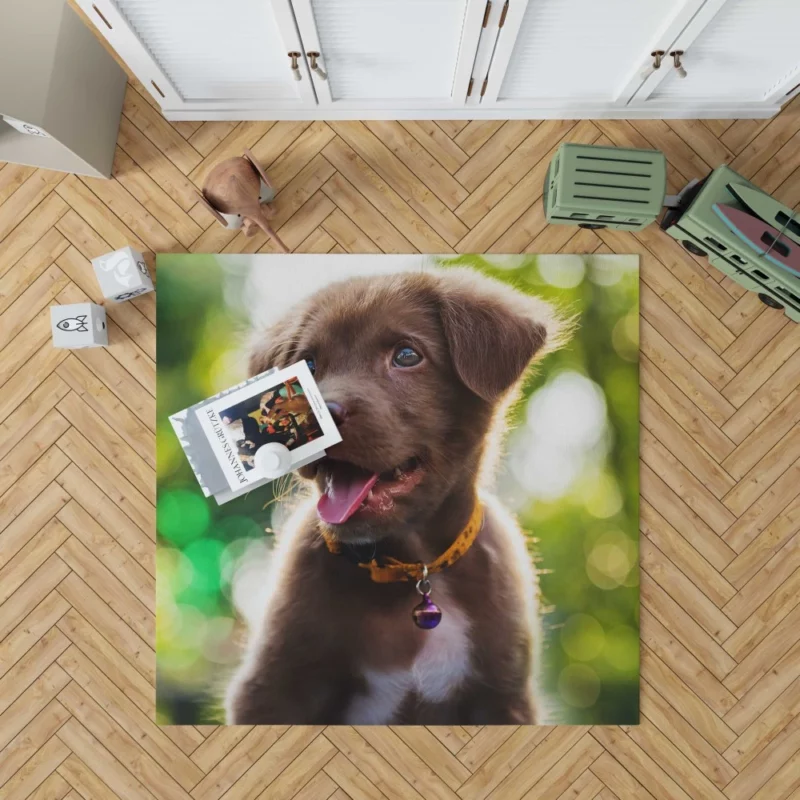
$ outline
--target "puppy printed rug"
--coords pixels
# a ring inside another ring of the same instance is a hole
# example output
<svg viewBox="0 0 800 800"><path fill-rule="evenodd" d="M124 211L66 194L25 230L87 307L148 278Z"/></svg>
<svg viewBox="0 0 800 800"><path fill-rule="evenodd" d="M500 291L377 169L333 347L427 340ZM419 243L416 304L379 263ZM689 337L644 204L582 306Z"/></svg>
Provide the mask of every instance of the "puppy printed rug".
<svg viewBox="0 0 800 800"><path fill-rule="evenodd" d="M410 256L366 255L164 255L158 257L157 709L162 724L336 725L637 724L639 715L638 454L638 257L616 255ZM273 367L281 368L305 362L342 437L322 458L221 505L202 491L168 417Z"/></svg>

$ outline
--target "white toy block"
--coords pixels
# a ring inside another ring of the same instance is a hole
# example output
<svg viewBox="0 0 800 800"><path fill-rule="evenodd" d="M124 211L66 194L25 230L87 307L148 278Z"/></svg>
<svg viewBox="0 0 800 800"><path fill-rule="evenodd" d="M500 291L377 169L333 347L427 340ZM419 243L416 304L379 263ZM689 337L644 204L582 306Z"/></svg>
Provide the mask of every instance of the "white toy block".
<svg viewBox="0 0 800 800"><path fill-rule="evenodd" d="M50 307L53 342L54 347L73 349L88 347L106 346L108 342L105 307L87 302L69 305L58 305Z"/></svg>
<svg viewBox="0 0 800 800"><path fill-rule="evenodd" d="M98 257L92 260L93 267L104 298L119 302L124 301L153 290L153 284L144 259L141 254L129 246L121 249Z"/></svg>

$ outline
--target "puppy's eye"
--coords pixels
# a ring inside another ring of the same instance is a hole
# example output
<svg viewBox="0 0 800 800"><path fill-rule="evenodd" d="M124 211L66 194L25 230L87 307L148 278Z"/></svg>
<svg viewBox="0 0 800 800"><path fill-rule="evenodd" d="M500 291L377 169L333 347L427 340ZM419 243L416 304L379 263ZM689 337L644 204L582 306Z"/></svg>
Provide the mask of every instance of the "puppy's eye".
<svg viewBox="0 0 800 800"><path fill-rule="evenodd" d="M316 363L314 357L306 357L305 361L312 375L314 375L316 370Z"/></svg>
<svg viewBox="0 0 800 800"><path fill-rule="evenodd" d="M422 356L409 346L403 346L397 349L393 357L393 365L400 367L412 367L418 365L422 360Z"/></svg>

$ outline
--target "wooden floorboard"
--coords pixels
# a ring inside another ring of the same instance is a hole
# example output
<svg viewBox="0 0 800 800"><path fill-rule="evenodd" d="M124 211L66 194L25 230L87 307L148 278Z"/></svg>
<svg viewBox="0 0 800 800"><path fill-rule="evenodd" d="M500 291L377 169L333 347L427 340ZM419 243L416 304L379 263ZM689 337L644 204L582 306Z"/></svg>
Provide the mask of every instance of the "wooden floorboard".
<svg viewBox="0 0 800 800"><path fill-rule="evenodd" d="M771 121L246 122L168 123L134 80L126 95L112 178L107 182L12 165L0 165L0 794L4 798L104 798L357 800L361 798L469 800L590 800L799 798L800 781L800 327L765 306L652 227L639 234L546 227L541 200L542 174L561 140L663 148L674 187L725 161L794 207L800 206L800 104L796 101ZM112 348L66 353L49 347L48 305L99 298L89 258L125 244L167 252L273 252L263 234L249 239L218 227L193 193L214 162L251 147L276 182L277 231L296 252L615 252L640 254L642 285L642 717L640 726L583 728L159 728L154 722L154 491L155 333L152 295L109 311Z"/></svg>

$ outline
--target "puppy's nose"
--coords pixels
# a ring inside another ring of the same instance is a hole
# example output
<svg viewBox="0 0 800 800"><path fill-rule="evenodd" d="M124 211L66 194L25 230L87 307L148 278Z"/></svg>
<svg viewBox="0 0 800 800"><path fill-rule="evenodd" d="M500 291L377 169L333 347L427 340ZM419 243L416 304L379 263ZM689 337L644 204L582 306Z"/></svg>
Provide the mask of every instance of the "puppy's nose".
<svg viewBox="0 0 800 800"><path fill-rule="evenodd" d="M347 411L340 403L333 401L327 401L326 405L333 419L334 423L338 426L343 424L347 417Z"/></svg>

